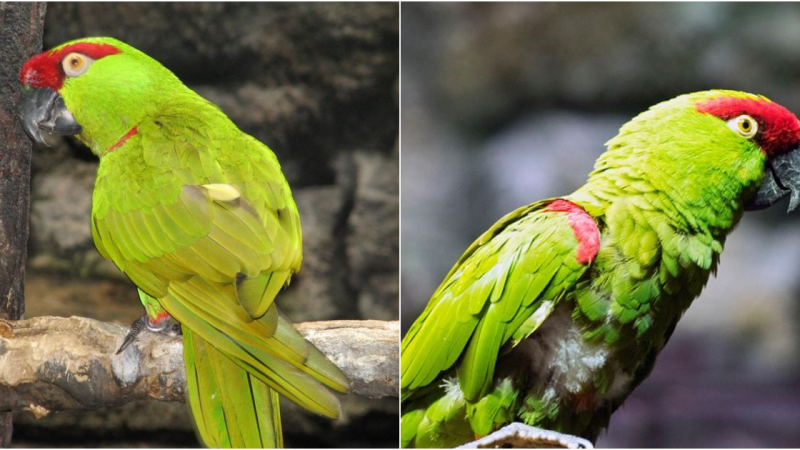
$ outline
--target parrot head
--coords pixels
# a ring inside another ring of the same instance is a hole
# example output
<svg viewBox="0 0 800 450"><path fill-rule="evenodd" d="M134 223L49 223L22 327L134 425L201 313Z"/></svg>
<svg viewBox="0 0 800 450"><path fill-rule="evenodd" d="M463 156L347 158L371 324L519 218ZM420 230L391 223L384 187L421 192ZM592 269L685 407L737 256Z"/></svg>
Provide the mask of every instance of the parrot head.
<svg viewBox="0 0 800 450"><path fill-rule="evenodd" d="M22 67L19 76L23 89L21 108L23 127L30 137L37 142L44 144L42 132L58 135L75 135L99 155L130 133L148 112L158 110L175 89L185 88L171 72L149 56L122 42L112 38L86 38L69 42L30 58Z"/></svg>
<svg viewBox="0 0 800 450"><path fill-rule="evenodd" d="M800 206L800 122L795 115L782 106L762 96L735 91L713 90L683 95L654 106L625 124L618 135L607 143L608 149L598 160L591 178L609 175L614 179L635 183L637 178L648 180L658 191L666 192L686 206L699 208L723 204L739 205L730 209L723 205L708 214L726 210L755 210L767 207L790 195L789 212Z"/></svg>
<svg viewBox="0 0 800 450"><path fill-rule="evenodd" d="M696 105L698 112L713 116L725 122L726 127L746 142L745 146L757 147L764 158L764 178L755 194L746 201L745 208L751 210L764 209L790 194L789 212L793 210L800 204L800 123L795 115L782 106L763 97L733 96L724 96L700 102Z"/></svg>

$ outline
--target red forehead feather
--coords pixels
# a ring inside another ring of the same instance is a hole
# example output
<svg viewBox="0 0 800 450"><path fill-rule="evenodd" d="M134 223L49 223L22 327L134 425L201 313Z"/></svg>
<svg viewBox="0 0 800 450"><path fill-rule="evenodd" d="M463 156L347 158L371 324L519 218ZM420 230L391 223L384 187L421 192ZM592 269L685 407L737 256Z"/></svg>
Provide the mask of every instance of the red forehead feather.
<svg viewBox="0 0 800 450"><path fill-rule="evenodd" d="M23 65L19 75L21 84L37 88L49 88L57 90L62 87L65 75L61 63L62 58L70 53L80 53L96 60L111 55L121 53L118 48L109 44L100 44L84 42L80 42L65 46L57 50L51 50L32 57Z"/></svg>
<svg viewBox="0 0 800 450"><path fill-rule="evenodd" d="M721 97L696 104L696 108L699 112L713 115L726 121L745 114L754 118L759 123L759 130L756 140L764 152L770 155L778 154L797 146L800 141L800 123L795 115L782 106L778 104L765 99L760 99L729 97Z"/></svg>

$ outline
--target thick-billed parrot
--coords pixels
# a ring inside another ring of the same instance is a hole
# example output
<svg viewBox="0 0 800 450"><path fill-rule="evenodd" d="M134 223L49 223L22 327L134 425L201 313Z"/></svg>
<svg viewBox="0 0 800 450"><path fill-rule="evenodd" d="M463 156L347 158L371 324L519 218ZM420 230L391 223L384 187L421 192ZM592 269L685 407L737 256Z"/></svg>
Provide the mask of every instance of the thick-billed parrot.
<svg viewBox="0 0 800 450"><path fill-rule="evenodd" d="M309 410L334 419L340 415L340 402L327 388L346 393L349 383L337 367L299 334L274 303L274 298L300 268L302 258L301 228L297 206L274 153L258 140L240 130L219 108L185 86L171 71L149 56L113 38L89 38L72 41L30 58L21 69L23 123L30 136L42 143L42 132L76 136L100 158L93 198L91 221L92 236L101 255L113 261L136 285L147 314L133 326L123 350L143 327L161 330L171 317L181 323L187 376L187 394L196 428L204 444L210 447L282 447L278 393Z"/></svg>
<svg viewBox="0 0 800 450"><path fill-rule="evenodd" d="M503 217L470 246L442 282L403 339L401 353L402 446L409 447L453 447L489 434L508 423L517 422L595 440L614 412L649 373L680 318L716 270L725 239L746 210L764 208L790 195L790 212L800 203L800 123L793 113L766 98L741 92L716 90L683 95L650 108L620 128L619 134L608 142L586 184L570 195L539 201L520 208Z"/></svg>

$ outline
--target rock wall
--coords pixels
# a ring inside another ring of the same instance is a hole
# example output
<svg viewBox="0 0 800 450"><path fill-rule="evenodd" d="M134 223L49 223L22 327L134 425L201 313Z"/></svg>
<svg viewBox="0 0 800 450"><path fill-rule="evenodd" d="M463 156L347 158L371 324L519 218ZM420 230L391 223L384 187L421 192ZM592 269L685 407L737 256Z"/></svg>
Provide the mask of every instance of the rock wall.
<svg viewBox="0 0 800 450"><path fill-rule="evenodd" d="M294 321L333 319L371 319L394 320L398 318L398 252L399 218L398 113L399 5L386 3L53 3L48 5L44 37L46 48L83 36L111 36L123 40L159 60L194 90L221 107L238 126L271 147L278 157L299 205L304 233L305 258L303 268L286 291L279 296L278 303ZM90 199L98 160L73 139L53 141L53 148L36 148L33 163L31 232L27 288L27 317L42 315L80 315L127 324L143 313L130 282L95 250L89 228ZM58 413L36 421L27 413L15 416L15 444L42 446L196 446L185 405L148 403L93 413ZM343 396L344 418L336 423L306 415L287 403L284 414L287 446L324 447L389 447L397 445L397 399L373 401Z"/></svg>

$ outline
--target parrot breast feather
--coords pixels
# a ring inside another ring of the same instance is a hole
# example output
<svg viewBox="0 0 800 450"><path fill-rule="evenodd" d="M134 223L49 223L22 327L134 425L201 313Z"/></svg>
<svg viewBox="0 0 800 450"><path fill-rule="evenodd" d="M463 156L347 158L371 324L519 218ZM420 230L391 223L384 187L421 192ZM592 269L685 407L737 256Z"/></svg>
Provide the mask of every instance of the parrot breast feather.
<svg viewBox="0 0 800 450"><path fill-rule="evenodd" d="M472 401L484 393L491 383L497 359L502 347L510 341L514 345L535 331L564 296L588 269L599 248L599 234L593 218L576 204L563 200L546 200L519 209L506 216L476 241L465 253L434 294L426 309L411 328L403 341L401 361L401 386L405 398L410 398L416 389L424 387L462 358L457 368L460 386L465 398Z"/></svg>

